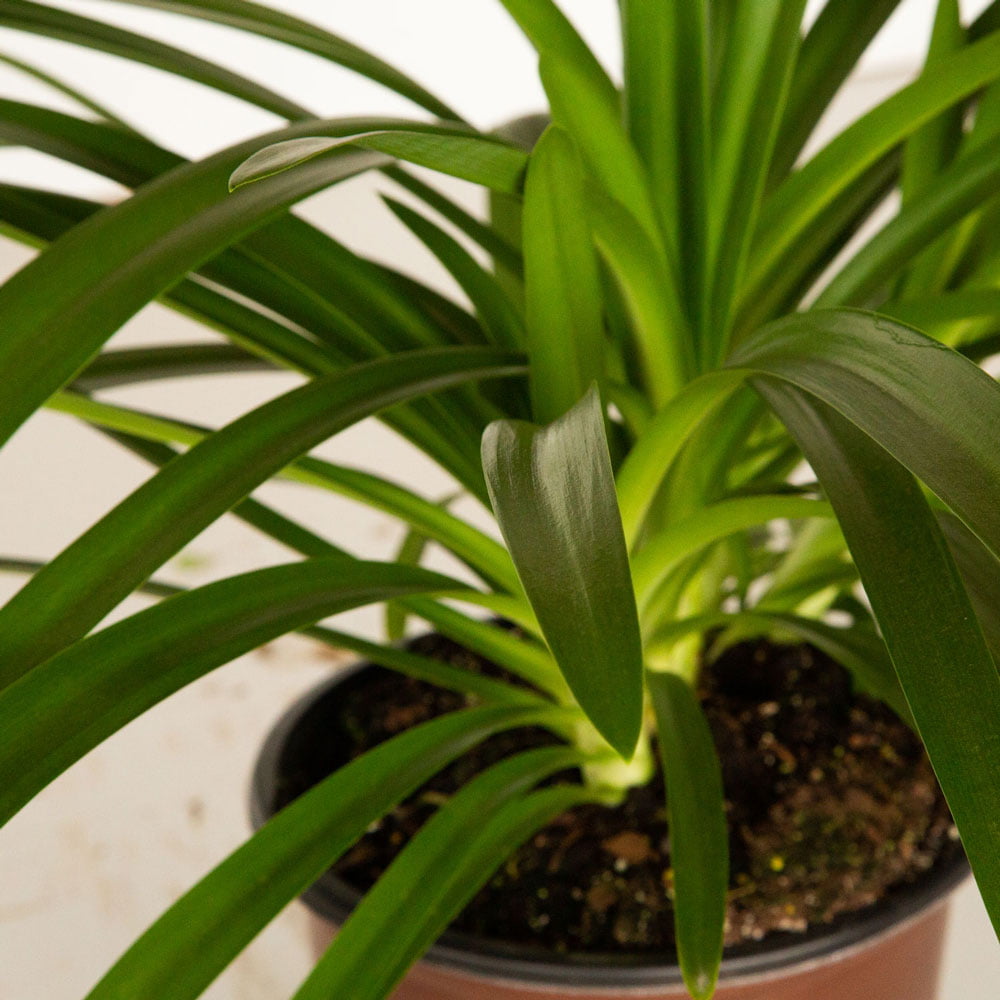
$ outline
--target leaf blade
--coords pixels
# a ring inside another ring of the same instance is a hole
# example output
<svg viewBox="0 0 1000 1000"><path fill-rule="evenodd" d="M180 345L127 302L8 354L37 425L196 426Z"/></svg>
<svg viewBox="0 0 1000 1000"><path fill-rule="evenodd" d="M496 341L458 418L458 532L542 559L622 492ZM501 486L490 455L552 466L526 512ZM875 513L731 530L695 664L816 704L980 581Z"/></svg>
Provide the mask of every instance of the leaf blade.
<svg viewBox="0 0 1000 1000"><path fill-rule="evenodd" d="M642 655L635 601L605 436L603 415L598 393L594 389L561 419L545 428L506 420L489 425L483 439L483 464L495 512L529 600L552 652L577 700L602 735L624 757L631 759L642 724Z"/></svg>

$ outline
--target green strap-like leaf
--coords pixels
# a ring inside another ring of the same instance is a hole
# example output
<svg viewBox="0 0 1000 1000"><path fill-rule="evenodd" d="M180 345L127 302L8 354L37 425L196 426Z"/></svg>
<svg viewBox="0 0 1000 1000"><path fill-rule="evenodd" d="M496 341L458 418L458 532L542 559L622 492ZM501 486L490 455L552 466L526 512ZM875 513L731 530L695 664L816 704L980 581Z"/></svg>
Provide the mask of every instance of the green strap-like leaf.
<svg viewBox="0 0 1000 1000"><path fill-rule="evenodd" d="M380 816L440 769L494 732L545 720L537 710L483 707L441 717L401 734L335 772L271 819L245 844L177 902L142 936L90 993L87 1000L133 1000L138 996L170 996L172 1000L193 1000L288 902L305 890ZM247 894L248 877L254 880L256 891Z"/></svg>
<svg viewBox="0 0 1000 1000"><path fill-rule="evenodd" d="M914 478L874 441L813 396L769 379L757 381L758 388L797 438L833 504L888 647L915 720L953 814L995 929L1000 933L1000 861L996 850L1000 837L1000 779L996 765L996 735L1000 709L1000 674L989 652L957 570L932 513Z"/></svg>
<svg viewBox="0 0 1000 1000"><path fill-rule="evenodd" d="M422 597L407 598L405 604L408 609L429 623L437 631L481 656L504 666L530 684L550 694L562 704L572 703L572 696L549 651L530 635L522 636L513 633L496 623L475 619L438 601Z"/></svg>
<svg viewBox="0 0 1000 1000"><path fill-rule="evenodd" d="M713 613L665 622L650 639L647 646L648 656L652 659L667 655L678 641L692 634L707 635L719 629L725 630L724 636L734 629L738 638L789 632L801 641L811 643L847 669L860 687L892 708L902 720L913 726L912 716L884 642L874 629L856 625L849 628L835 627L821 621L785 612L754 608L734 613Z"/></svg>
<svg viewBox="0 0 1000 1000"><path fill-rule="evenodd" d="M524 349L524 321L493 274L483 268L460 243L426 217L394 199L386 198L385 202L393 213L428 249L455 279L469 298L491 343L510 350Z"/></svg>
<svg viewBox="0 0 1000 1000"><path fill-rule="evenodd" d="M817 396L874 438L953 509L996 554L1000 554L1000 455L994 445L1000 421L1000 386L972 362L921 333L880 317L849 311L815 311L766 326L733 355L730 363L775 376Z"/></svg>
<svg viewBox="0 0 1000 1000"><path fill-rule="evenodd" d="M707 211L707 256L709 271L707 322L702 329L711 346L710 361L715 364L724 353L734 298L741 284L761 204L772 155L797 56L801 22L806 0L770 0L766 3L738 4L729 36L729 46L721 75L718 117L712 128L716 138Z"/></svg>
<svg viewBox="0 0 1000 1000"><path fill-rule="evenodd" d="M414 528L410 527L405 533L392 561L397 564L409 566L419 566L429 543L430 539L425 533ZM386 641L398 644L405 636L408 616L406 610L398 604L390 602L385 605L384 618L384 628ZM454 495L443 499L438 505L443 511L458 495Z"/></svg>
<svg viewBox="0 0 1000 1000"><path fill-rule="evenodd" d="M153 380L177 378L233 372L276 371L275 365L234 345L195 342L181 345L143 348L127 348L104 352L92 361L76 379L74 385L80 391L92 391L97 389L141 383Z"/></svg>
<svg viewBox="0 0 1000 1000"><path fill-rule="evenodd" d="M592 230L592 237L615 281L630 322L639 375L651 405L659 409L681 391L695 367L695 350L671 261L650 234L623 205L595 184L586 187L586 208Z"/></svg>
<svg viewBox="0 0 1000 1000"><path fill-rule="evenodd" d="M573 66L582 79L589 95L602 104L607 112L617 114L620 105L617 89L597 59L573 26L553 0L501 0L502 4L524 33L540 55L551 54Z"/></svg>
<svg viewBox="0 0 1000 1000"><path fill-rule="evenodd" d="M126 130L130 130L130 126L104 105L92 99L88 95L69 85L35 65L13 57L7 53L0 53L0 63L9 66L42 83L47 87L68 98L82 108L88 110L101 118Z"/></svg>
<svg viewBox="0 0 1000 1000"><path fill-rule="evenodd" d="M648 543L638 550L633 561L633 579L641 613L657 586L676 566L678 562L708 545L730 535L778 518L832 517L833 513L827 504L820 501L791 496L756 496L727 499L707 506L695 513L653 533Z"/></svg>
<svg viewBox="0 0 1000 1000"><path fill-rule="evenodd" d="M0 344L0 368L7 374L0 423L1 443L50 395L77 373L111 334L139 308L218 251L307 194L383 162L379 153L348 149L329 162L311 166L230 196L224 186L230 172L261 140L241 144L198 163L181 166L145 186L131 198L80 223L0 288L0 310L5 318L4 338Z"/></svg>
<svg viewBox="0 0 1000 1000"><path fill-rule="evenodd" d="M546 131L532 152L526 183L522 224L525 277L525 303L533 417L540 422L550 422L569 410L595 381L601 381L603 353L603 298L584 200L584 175L582 163L570 136L555 125Z"/></svg>
<svg viewBox="0 0 1000 1000"><path fill-rule="evenodd" d="M132 62L146 64L194 81L253 104L287 119L302 119L314 117L309 110L249 79L189 53L144 36L58 8L21 0L1 0L0 5L0 26L58 39L119 56Z"/></svg>
<svg viewBox="0 0 1000 1000"><path fill-rule="evenodd" d="M34 669L0 693L0 714L6 739L0 754L0 822L4 822L50 781L104 739L156 703L211 670L280 635L346 609L410 593L455 589L456 581L425 570L364 562L336 556L255 571L175 596L88 637Z"/></svg>
<svg viewBox="0 0 1000 1000"><path fill-rule="evenodd" d="M85 633L138 584L212 521L293 459L340 430L386 406L423 393L479 377L491 377L517 371L508 357L489 350L468 348L408 354L368 364L313 381L252 411L185 453L133 493L54 560L0 611L0 676L7 683Z"/></svg>
<svg viewBox="0 0 1000 1000"><path fill-rule="evenodd" d="M650 507L674 460L693 431L732 395L743 381L742 375L726 371L718 371L702 376L691 383L662 409L656 415L646 428L618 471L617 484L623 527L630 547L634 546Z"/></svg>
<svg viewBox="0 0 1000 1000"><path fill-rule="evenodd" d="M546 748L523 753L493 766L451 797L412 839L351 914L308 979L295 995L295 1000L322 1000L335 996L351 996L353 1000L381 1000L436 937L506 857L539 826L566 807L594 798L580 789L558 789L538 817L538 802L533 802L530 819L525 815L523 795L536 783L556 771L580 764L580 753L566 748ZM373 949L377 949L379 960L373 967Z"/></svg>
<svg viewBox="0 0 1000 1000"><path fill-rule="evenodd" d="M581 402L556 422L544 428L506 420L489 425L483 439L483 464L495 513L526 592L549 646L573 693L600 733L623 757L631 758L640 732L642 708L642 656L635 602L605 433L600 395L593 388Z"/></svg>
<svg viewBox="0 0 1000 1000"><path fill-rule="evenodd" d="M647 671L646 680L656 718L666 787L677 946L682 973L688 990L696 1000L707 1000L714 991L721 961L729 866L727 821L725 816L721 770L709 725L690 685L683 678L671 673Z"/></svg>
<svg viewBox="0 0 1000 1000"><path fill-rule="evenodd" d="M902 0L828 0L806 37L796 67L772 166L772 178L779 181L790 171L819 120L863 53Z"/></svg>
<svg viewBox="0 0 1000 1000"><path fill-rule="evenodd" d="M336 138L319 136L303 137L263 146L234 171L228 183L233 190L287 171L347 147L357 147L375 151L481 185L502 193L516 193L520 188L527 159L523 152L497 139L464 130L460 127L426 126L418 131L411 125L406 128L365 132Z"/></svg>
<svg viewBox="0 0 1000 1000"><path fill-rule="evenodd" d="M474 216L435 188L425 183L411 172L397 165L383 168L383 173L444 217L505 267L515 272L520 272L522 263L520 251L497 230Z"/></svg>
<svg viewBox="0 0 1000 1000"><path fill-rule="evenodd" d="M960 158L933 178L923 181L896 217L865 245L835 277L816 300L815 308L831 308L851 305L866 306L880 289L905 265L919 256L926 247L955 223L981 205L995 193L1000 182L1000 134L973 152Z"/></svg>
<svg viewBox="0 0 1000 1000"><path fill-rule="evenodd" d="M609 195L621 203L636 219L656 246L664 253L663 237L645 169L623 126L617 103L610 105L590 88L586 76L578 65L550 50L541 53L540 72L551 107L552 122L568 132L593 175Z"/></svg>
<svg viewBox="0 0 1000 1000"><path fill-rule="evenodd" d="M444 119L460 120L460 116L450 107L400 71L372 54L318 26L277 10L245 0L116 0L135 6L151 7L218 23L282 42L299 50L311 53L366 77L411 100L419 106Z"/></svg>
<svg viewBox="0 0 1000 1000"><path fill-rule="evenodd" d="M303 629L304 634L338 650L351 650L367 660L402 674L470 697L489 704L539 708L551 707L551 703L541 695L505 681L495 680L461 666L452 666L430 656L415 653L406 649L371 642L353 634L321 626ZM0 560L0 569L5 564Z"/></svg>
<svg viewBox="0 0 1000 1000"><path fill-rule="evenodd" d="M925 73L913 83L886 100L847 129L777 189L762 211L748 282L751 288L764 287L773 276L779 273L793 252L795 241L828 205L881 157L936 116L1000 76L1000 37L998 33L960 51L944 66Z"/></svg>
<svg viewBox="0 0 1000 1000"><path fill-rule="evenodd" d="M948 165L955 153L962 136L963 126L963 108L952 108L911 136L906 145L900 187L902 202L904 206L923 191L936 175ZM945 65L965 43L965 33L962 26L959 0L938 0L924 69Z"/></svg>
<svg viewBox="0 0 1000 1000"><path fill-rule="evenodd" d="M684 56L677 39L674 4L644 2L644 0L620 0L624 65L624 117L631 142L645 166L667 243L676 253L681 241L681 228L679 223L680 183L677 142L678 92L677 61Z"/></svg>
<svg viewBox="0 0 1000 1000"><path fill-rule="evenodd" d="M1000 562L958 518L946 511L937 511L939 525L949 545L952 555L956 562L996 663L1000 666Z"/></svg>
<svg viewBox="0 0 1000 1000"><path fill-rule="evenodd" d="M373 474L306 456L296 461L277 474L288 480L333 491L399 518L449 550L492 585L516 595L521 590L513 565L502 546L483 532L402 486ZM189 447L199 444L212 433L206 428L103 402L71 392L59 392L47 402L46 408L76 416L94 426L164 444L179 444Z"/></svg>

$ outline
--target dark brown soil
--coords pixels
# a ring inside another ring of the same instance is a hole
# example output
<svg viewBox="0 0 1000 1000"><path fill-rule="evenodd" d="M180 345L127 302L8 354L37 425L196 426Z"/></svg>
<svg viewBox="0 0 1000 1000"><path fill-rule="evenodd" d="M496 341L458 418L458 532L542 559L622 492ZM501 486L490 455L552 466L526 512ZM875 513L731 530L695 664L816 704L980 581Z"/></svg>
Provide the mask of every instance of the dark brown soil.
<svg viewBox="0 0 1000 1000"><path fill-rule="evenodd" d="M728 650L704 675L702 697L722 758L730 828L731 872L726 943L734 946L779 931L800 931L870 905L933 865L942 853L956 849L951 818L917 738L885 706L852 692L847 672L813 648L746 643ZM567 812L520 849L459 916L453 928L501 941L575 952L665 953L673 940L669 838L660 776L648 786L633 790L618 809L590 806ZM350 884L366 889L431 813L473 774L518 749L556 742L546 731L522 730L497 736L444 771L370 830L334 870ZM370 684L340 700L343 736L333 741L342 762L345 737L351 757L424 720L464 706L462 697L377 669ZM473 660L469 653L436 636L417 640L417 650L496 674L498 668ZM282 792L285 802L324 776L336 762L314 752L315 767Z"/></svg>

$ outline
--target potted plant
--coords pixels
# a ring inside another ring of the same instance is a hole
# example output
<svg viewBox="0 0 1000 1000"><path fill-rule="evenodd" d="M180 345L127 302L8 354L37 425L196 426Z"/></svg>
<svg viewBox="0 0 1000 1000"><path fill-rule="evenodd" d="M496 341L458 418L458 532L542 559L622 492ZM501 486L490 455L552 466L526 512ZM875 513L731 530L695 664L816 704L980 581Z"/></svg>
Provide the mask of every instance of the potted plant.
<svg viewBox="0 0 1000 1000"><path fill-rule="evenodd" d="M1000 926L1000 783L997 766L1000 511L1000 389L977 364L994 353L1000 308L997 181L1000 168L1000 35L996 5L965 26L955 3L941 0L924 72L801 163L802 148L831 99L896 4L832 0L804 32L804 3L621 3L625 72L619 89L552 0L502 0L537 50L550 111L528 127L484 135L401 72L323 30L265 6L221 0L127 0L275 38L368 76L415 102L434 118L321 120L259 84L158 42L69 11L26 2L4 4L1 23L154 64L283 115L288 126L189 164L60 82L90 113L77 116L5 101L2 136L98 171L135 191L109 207L29 187L0 188L4 225L46 249L0 289L1 440L43 405L79 415L158 467L150 479L49 563L0 611L0 797L4 821L88 749L185 684L272 638L294 629L465 697L470 706L404 731L341 768L281 812L155 923L89 995L196 997L278 910L303 891L383 815L448 764L494 734L535 726L559 744L515 752L449 796L355 911L298 996L383 997L518 844L577 805L614 806L663 770L679 970L692 997L712 995L721 958L728 883L725 790L699 687L707 665L755 638L806 641L840 661L859 689L884 702L921 735L995 926ZM436 215L395 203L396 214L457 279L471 308L346 247L286 211L304 196L368 170L382 170ZM94 633L93 628L188 541L229 509L302 558L186 591ZM302 385L215 431L105 402L102 386L260 366L300 373ZM401 483L311 458L315 444L375 413L449 471L459 488L494 512L505 544ZM249 495L278 474L362 499L408 523L414 535L395 563L364 562ZM386 600L504 668L500 679L315 624L344 609ZM128 317L156 297L222 333L229 343L112 351L102 346ZM490 222L471 216L405 163L480 184L494 199ZM442 545L472 572L473 583L418 566L423 539ZM864 225L894 192L902 207L872 235Z"/></svg>

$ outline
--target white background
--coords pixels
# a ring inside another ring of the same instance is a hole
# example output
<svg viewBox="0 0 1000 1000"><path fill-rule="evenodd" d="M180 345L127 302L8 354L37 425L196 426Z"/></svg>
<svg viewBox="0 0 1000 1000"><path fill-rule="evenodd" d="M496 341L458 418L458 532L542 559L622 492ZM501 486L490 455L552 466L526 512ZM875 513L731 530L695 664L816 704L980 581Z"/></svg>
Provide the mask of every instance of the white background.
<svg viewBox="0 0 1000 1000"><path fill-rule="evenodd" d="M0 833L0 1000L70 1000L82 996L117 955L167 904L235 847L245 834L245 783L256 745L281 706L330 669L330 661L307 645L288 638L239 661L175 696L82 761ZM542 104L531 51L495 0L277 0L274 5L323 25L400 65L478 125L487 126ZM0 454L0 553L40 557L56 552L145 477L147 469L65 417L42 414ZM78 85L165 145L193 158L279 124L278 119L164 74L54 42L0 30L0 52L38 63ZM62 3L166 39L260 80L323 115L366 113L415 114L411 105L321 60L204 24L99 0ZM212 1000L275 1000L289 994L308 967L300 909L291 907L211 989ZM120 390L108 397L218 425L290 385L285 377L198 380L195 388L167 382L145 390ZM374 205L370 182L362 181L310 200L302 210L352 245L373 250L443 279ZM944 1000L985 1000L996 995L1000 954L973 890L968 886L960 896L960 919L951 937ZM399 527L348 502L273 486L263 493L359 553L386 558L399 538ZM916 65L933 11L932 0L906 0L866 58L851 107L869 103ZM284 559L284 554L241 527L224 522L198 539L160 575L188 584ZM329 443L323 454L415 483L430 497L445 492L447 481L376 426L368 424ZM125 193L98 178L17 149L0 149L0 178L113 199ZM564 7L612 70L618 67L614 5L610 0L567 0ZM153 305L116 338L121 343L193 339L198 329ZM67 109L71 106L13 71L0 67L0 93ZM0 242L0 270L8 274L31 256L22 248ZM350 619L358 629L377 631L378 616L361 612ZM0 576L0 596L13 592L15 580ZM970 16L986 4L963 4Z"/></svg>

